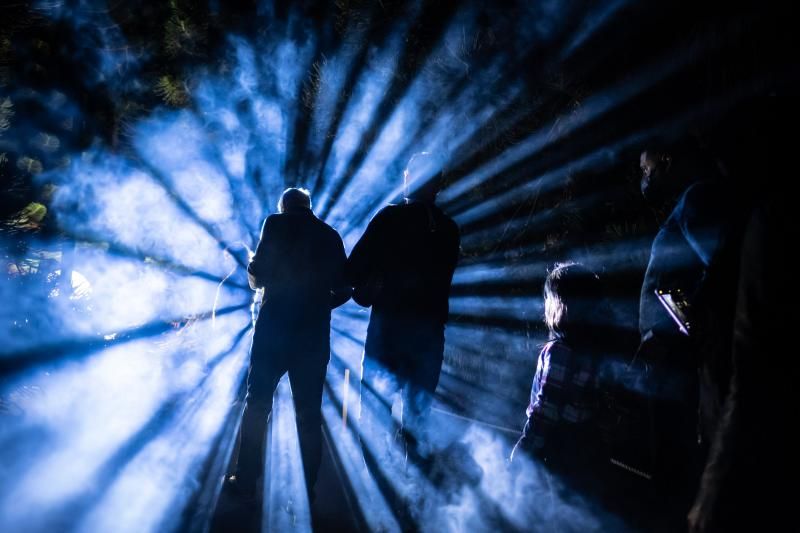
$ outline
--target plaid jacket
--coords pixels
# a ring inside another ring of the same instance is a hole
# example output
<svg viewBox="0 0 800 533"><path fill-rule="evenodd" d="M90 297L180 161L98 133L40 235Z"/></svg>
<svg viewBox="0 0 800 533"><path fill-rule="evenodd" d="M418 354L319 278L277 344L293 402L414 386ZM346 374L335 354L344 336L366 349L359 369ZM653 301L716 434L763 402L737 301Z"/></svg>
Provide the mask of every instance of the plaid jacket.
<svg viewBox="0 0 800 533"><path fill-rule="evenodd" d="M597 379L595 369L589 357L582 357L574 353L572 349L562 341L555 340L547 343L539 354L536 373L533 380L529 405L526 411L528 419L517 447L521 447L540 455L548 456L563 445L579 444L567 441L576 439L577 430L591 420L596 409L596 399Z"/></svg>

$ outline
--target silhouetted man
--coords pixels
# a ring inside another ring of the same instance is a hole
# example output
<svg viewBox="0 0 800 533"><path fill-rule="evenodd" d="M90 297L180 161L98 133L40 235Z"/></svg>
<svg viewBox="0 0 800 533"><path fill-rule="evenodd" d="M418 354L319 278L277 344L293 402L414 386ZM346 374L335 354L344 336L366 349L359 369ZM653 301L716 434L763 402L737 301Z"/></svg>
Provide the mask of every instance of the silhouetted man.
<svg viewBox="0 0 800 533"><path fill-rule="evenodd" d="M425 424L440 375L444 348L444 329L449 310L448 300L451 281L458 257L460 237L457 225L434 204L441 182L441 164L426 152L412 156L404 173L405 202L398 205L389 205L375 215L349 257L347 267L348 278L355 289L354 298L360 305L372 307L362 367L362 418L367 417L361 432L371 430L376 438L386 438L392 427L377 428L377 422L389 425L391 398L398 390L402 390L403 406L402 423L408 444L426 441ZM376 394L366 393L370 387Z"/></svg>
<svg viewBox="0 0 800 533"><path fill-rule="evenodd" d="M736 224L738 207L731 187L724 187L716 177L719 173L712 160L691 144L683 143L664 148L647 150L641 154L642 192L648 200L674 206L655 238L641 292L639 326L642 339L639 356L650 368L649 393L652 401L655 433L656 480L668 489L676 527L683 526L689 502L696 488L707 443L716 430L731 374L730 344L738 261L736 256L741 234ZM687 305L669 306L670 297ZM669 296L663 304L657 291Z"/></svg>
<svg viewBox="0 0 800 533"><path fill-rule="evenodd" d="M248 269L250 285L255 289L263 287L265 292L256 325L251 351L247 398L242 424L240 451L237 472L237 482L243 491L251 495L255 493L257 481L264 469L264 448L267 420L272 408L273 394L281 377L288 371L296 411L298 432L307 489L311 496L321 460L321 397L330 351L330 310L347 301L352 291L343 278L346 256L341 238L337 232L313 214L308 190L289 188L283 194L278 205L279 214L270 215L264 222L260 241Z"/></svg>

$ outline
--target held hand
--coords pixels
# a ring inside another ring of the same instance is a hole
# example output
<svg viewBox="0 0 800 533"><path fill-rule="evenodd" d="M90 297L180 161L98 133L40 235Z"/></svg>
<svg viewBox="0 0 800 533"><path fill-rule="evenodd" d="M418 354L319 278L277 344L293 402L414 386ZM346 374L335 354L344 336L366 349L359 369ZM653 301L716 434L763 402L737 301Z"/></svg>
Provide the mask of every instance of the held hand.
<svg viewBox="0 0 800 533"><path fill-rule="evenodd" d="M635 354L627 367L622 379L622 383L627 389L644 394L649 388L650 380L653 376L654 369L662 364L669 351L650 331L644 337Z"/></svg>
<svg viewBox="0 0 800 533"><path fill-rule="evenodd" d="M353 299L360 305L364 307L368 307L375 303L383 289L383 278L379 275L373 275L363 284L354 288Z"/></svg>
<svg viewBox="0 0 800 533"><path fill-rule="evenodd" d="M331 309L334 309L344 304L352 297L353 291L351 287L341 287L330 291Z"/></svg>
<svg viewBox="0 0 800 533"><path fill-rule="evenodd" d="M668 355L670 351L669 347L658 337L650 331L643 336L642 341L638 348L630 366L639 366L649 370L654 366L658 366Z"/></svg>

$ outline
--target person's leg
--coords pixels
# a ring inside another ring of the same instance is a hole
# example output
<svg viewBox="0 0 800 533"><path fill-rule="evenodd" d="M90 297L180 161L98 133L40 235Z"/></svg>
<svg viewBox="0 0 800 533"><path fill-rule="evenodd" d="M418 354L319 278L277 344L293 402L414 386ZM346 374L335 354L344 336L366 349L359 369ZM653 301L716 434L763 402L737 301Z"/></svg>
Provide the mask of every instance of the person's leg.
<svg viewBox="0 0 800 533"><path fill-rule="evenodd" d="M309 500L313 499L313 489L321 462L322 440L321 425L322 421L321 408L322 393L327 369L327 358L316 357L311 361L301 356L295 360L302 361L288 370L296 414L298 435L302 458L307 491L309 495Z"/></svg>
<svg viewBox="0 0 800 533"><path fill-rule="evenodd" d="M239 453L236 471L237 484L246 492L255 492L258 479L264 474L265 445L267 424L272 407L273 395L281 376L286 370L277 355L265 349L263 336L257 329L251 350L251 358L248 376L246 401L241 425Z"/></svg>
<svg viewBox="0 0 800 533"><path fill-rule="evenodd" d="M442 354L436 350L424 350L426 351L409 358L408 373L407 381L403 389L403 428L408 444L415 453L424 457L429 455L431 442L429 433L428 420L435 391L440 377L442 362Z"/></svg>
<svg viewBox="0 0 800 533"><path fill-rule="evenodd" d="M428 433L428 418L434 395L440 376L444 350L444 328L440 325L423 323L415 324L414 340L404 358L403 376L406 382L403 391L403 425L408 443L417 454L427 456L430 452L430 441Z"/></svg>
<svg viewBox="0 0 800 533"><path fill-rule="evenodd" d="M359 401L358 424L360 441L365 460L369 454L377 461L381 460L389 453L396 428L392 415L392 404L399 387L397 379L393 372L383 364L365 353L362 359Z"/></svg>

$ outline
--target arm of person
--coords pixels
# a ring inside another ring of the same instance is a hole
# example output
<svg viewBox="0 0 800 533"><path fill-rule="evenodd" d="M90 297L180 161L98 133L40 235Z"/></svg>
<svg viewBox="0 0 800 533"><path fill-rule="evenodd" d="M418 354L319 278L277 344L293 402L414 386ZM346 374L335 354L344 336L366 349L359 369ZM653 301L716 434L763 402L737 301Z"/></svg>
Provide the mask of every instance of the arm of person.
<svg viewBox="0 0 800 533"><path fill-rule="evenodd" d="M345 270L345 276L348 284L355 289L353 297L356 302L365 307L372 305L372 297L381 287L368 287L380 282L375 275L379 269L380 253L382 244L381 240L384 233L386 211L385 209L378 212L369 223L364 233L354 247L346 263Z"/></svg>
<svg viewBox="0 0 800 533"><path fill-rule="evenodd" d="M714 197L715 190L711 185L704 183L697 183L688 188L681 199L682 215L679 219L679 225L684 238L705 267L709 267L725 243L724 240L728 232L729 217L725 210L727 203L721 199Z"/></svg>
<svg viewBox="0 0 800 533"><path fill-rule="evenodd" d="M453 273L457 265L461 252L461 241L460 232L458 227L453 221L452 225L453 229L452 229L454 236L453 240L452 245L449 251L449 259L451 267L450 270L451 283Z"/></svg>
<svg viewBox="0 0 800 533"><path fill-rule="evenodd" d="M331 292L331 308L333 309L342 305L348 301L352 295L353 291L346 278L345 273L347 258L342 240L337 233L334 245L332 281Z"/></svg>
<svg viewBox="0 0 800 533"><path fill-rule="evenodd" d="M247 268L248 280L251 289L256 290L265 286L268 270L268 266L270 258L270 240L269 236L271 224L270 223L270 217L267 217L262 225L261 236L255 252L249 263Z"/></svg>
<svg viewBox="0 0 800 533"><path fill-rule="evenodd" d="M531 398L531 402L527 411L528 418L521 436L515 448L525 450L537 457L546 457L550 451L550 436L554 428L561 424L561 414L563 410L566 398L564 392L564 388L568 380L568 360L571 352L567 348L550 345L543 350L539 357Z"/></svg>

